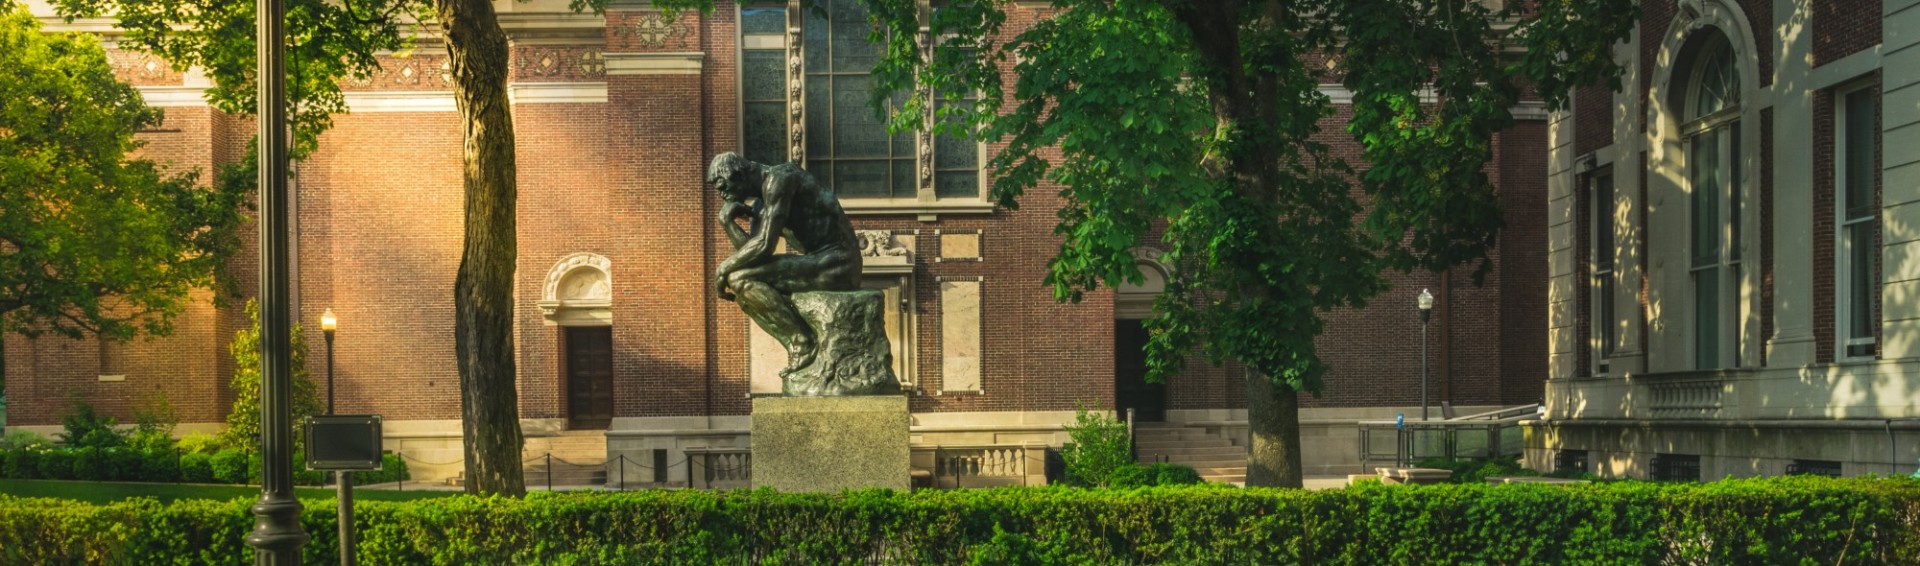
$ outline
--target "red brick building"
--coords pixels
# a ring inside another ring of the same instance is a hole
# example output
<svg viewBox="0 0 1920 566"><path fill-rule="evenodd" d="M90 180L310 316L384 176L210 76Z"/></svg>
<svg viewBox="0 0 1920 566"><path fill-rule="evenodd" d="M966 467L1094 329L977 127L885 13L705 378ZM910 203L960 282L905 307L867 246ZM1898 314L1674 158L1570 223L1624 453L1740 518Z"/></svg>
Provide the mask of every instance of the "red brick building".
<svg viewBox="0 0 1920 566"><path fill-rule="evenodd" d="M603 17L569 12L564 0L498 2L503 26L514 39L511 85L519 162L519 257L515 346L530 455L565 444L652 463L656 452L677 463L688 449L746 446L751 394L778 390L773 373L784 361L735 306L715 298L710 274L732 249L713 223L719 201L702 181L708 158L728 150L765 160L800 160L835 190L871 245L866 285L887 290L897 369L910 392L915 445L1058 445L1075 408L1114 409L1118 399L1140 410L1142 419L1185 424L1237 442L1244 437L1244 381L1239 371L1196 363L1164 388L1140 385L1139 325L1154 287L1095 292L1079 305L1055 302L1041 280L1060 241L1052 233L1060 200L1051 190L1032 191L1017 213L986 202L981 164L996 145L912 135L887 136L865 106L865 75L875 52L863 39L859 14L835 8L829 18L799 17L791 35L784 6L746 9L725 2L707 18L617 7ZM457 470L459 418L451 293L461 238L460 130L440 47L425 40L409 57L389 56L380 75L347 84L349 108L297 171L296 311L310 333L328 307L339 316L334 368L340 412L384 414L390 439L426 477ZM1325 392L1304 411L1310 472L1346 473L1354 467L1354 420L1419 413L1421 330L1413 299L1425 287L1439 298L1431 328L1433 400L1463 407L1524 404L1539 401L1546 365L1545 153L1547 116L1537 103L1525 103L1489 167L1509 211L1491 275L1478 287L1467 274L1409 274L1365 310L1334 312L1320 351L1333 367ZM159 391L188 423L219 423L229 403L227 342L245 321L240 309L198 305L181 318L177 334L127 343L6 336L9 427L53 427L75 397L125 419L135 403ZM252 121L208 108L201 95L206 80L135 52L113 51L122 74L167 111L165 125L145 134L145 154L179 167L205 170L242 157ZM1010 34L1043 15L1043 7L1011 6ZM49 19L49 28L111 30L110 23ZM1351 158L1359 152L1333 118L1330 142ZM309 367L324 380L322 342L314 336ZM254 257L242 256L234 264L252 290ZM1149 251L1141 255L1151 280L1164 277Z"/></svg>

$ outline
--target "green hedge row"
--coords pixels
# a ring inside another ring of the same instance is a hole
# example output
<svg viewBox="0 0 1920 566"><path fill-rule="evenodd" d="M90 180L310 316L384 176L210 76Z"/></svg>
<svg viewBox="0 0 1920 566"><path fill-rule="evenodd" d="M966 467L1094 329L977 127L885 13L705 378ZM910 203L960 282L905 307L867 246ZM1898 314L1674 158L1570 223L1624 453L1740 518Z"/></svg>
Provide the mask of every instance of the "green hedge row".
<svg viewBox="0 0 1920 566"><path fill-rule="evenodd" d="M869 491L833 495L695 491L535 494L525 499L458 497L358 506L361 564L1058 564L1700 564L1920 564L1920 482L1902 479L1835 479L1799 477L1694 484L1612 483L1569 486L1544 485L1387 487L1376 484L1324 491L1198 487L1092 490L1051 487L904 493ZM245 502L182 501L166 506L144 499L104 506L0 497L0 558L8 564L244 564L252 559L242 540L253 524ZM308 563L334 563L333 511L318 500L307 502L303 522L315 539L306 549Z"/></svg>
<svg viewBox="0 0 1920 566"><path fill-rule="evenodd" d="M171 449L138 449L130 447L100 447L58 448L37 446L0 451L0 479L29 479L254 484L258 484L260 459L249 452L231 449L211 453L193 452ZM385 454L381 471L355 472L354 481L362 485L411 479L404 460L395 454ZM302 470L296 474L296 482L305 485L322 485L326 480L324 472ZM295 462L303 461L296 451Z"/></svg>

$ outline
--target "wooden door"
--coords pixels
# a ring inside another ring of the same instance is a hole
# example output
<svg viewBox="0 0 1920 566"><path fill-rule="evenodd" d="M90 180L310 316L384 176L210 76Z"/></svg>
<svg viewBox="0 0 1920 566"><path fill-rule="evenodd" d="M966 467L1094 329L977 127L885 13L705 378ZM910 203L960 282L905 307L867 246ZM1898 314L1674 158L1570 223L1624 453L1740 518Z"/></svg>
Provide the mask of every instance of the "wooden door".
<svg viewBox="0 0 1920 566"><path fill-rule="evenodd" d="M610 327L565 327L563 337L565 356L562 370L567 384L568 413L570 428L607 428L613 416L612 358Z"/></svg>

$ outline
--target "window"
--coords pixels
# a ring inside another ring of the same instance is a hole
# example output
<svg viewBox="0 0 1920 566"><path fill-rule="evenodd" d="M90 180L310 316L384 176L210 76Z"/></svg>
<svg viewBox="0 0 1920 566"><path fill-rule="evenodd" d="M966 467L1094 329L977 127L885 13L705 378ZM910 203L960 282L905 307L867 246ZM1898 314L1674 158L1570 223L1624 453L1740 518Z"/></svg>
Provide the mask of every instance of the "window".
<svg viewBox="0 0 1920 566"><path fill-rule="evenodd" d="M1553 471L1558 472L1572 471L1582 473L1589 473L1589 453L1585 450L1559 450L1556 455Z"/></svg>
<svg viewBox="0 0 1920 566"><path fill-rule="evenodd" d="M1609 359L1618 345L1615 293L1614 243L1616 203L1611 170L1595 174L1590 181L1590 210L1591 242L1589 271L1591 278L1589 287L1592 325L1591 344L1595 375L1604 375L1610 371Z"/></svg>
<svg viewBox="0 0 1920 566"><path fill-rule="evenodd" d="M1701 458L1697 455L1671 454L1656 454L1651 460L1648 480L1655 481L1667 481L1696 482L1701 481Z"/></svg>
<svg viewBox="0 0 1920 566"><path fill-rule="evenodd" d="M1704 49L1693 70L1682 129L1686 145L1691 210L1690 225L1690 270L1694 313L1693 330L1695 368L1704 369L1736 367L1746 357L1740 331L1749 316L1745 301L1741 301L1743 275L1741 262L1743 181L1741 167L1740 81L1734 54L1725 37L1716 35Z"/></svg>
<svg viewBox="0 0 1920 566"><path fill-rule="evenodd" d="M1877 297L1878 227L1875 189L1877 101L1871 89L1863 88L1843 93L1837 98L1839 112L1836 118L1835 178L1838 248L1835 254L1839 294L1836 305L1838 341L1841 356L1847 358L1870 358L1876 355Z"/></svg>
<svg viewBox="0 0 1920 566"><path fill-rule="evenodd" d="M785 54L786 11L784 7L755 7L741 9L742 43L741 47L742 105L742 154L750 160L771 164L788 162L788 154L785 141L787 126L787 103L783 86L786 81L784 64Z"/></svg>
<svg viewBox="0 0 1920 566"><path fill-rule="evenodd" d="M976 140L944 136L936 138L917 136L913 132L887 133L886 119L868 106L874 83L871 71L883 55L886 46L868 41L872 25L862 4L849 0L823 0L803 9L794 4L742 8L742 150L750 159L771 164L804 156L804 167L836 194L850 212L905 211L928 208L970 212L991 211L982 191L980 145ZM802 60L799 99L791 98L786 81L792 71L781 64L796 56ZM786 32L788 14L801 14L797 46ZM792 119L802 120L804 134L797 139L788 138ZM893 102L903 104L907 94L899 92Z"/></svg>
<svg viewBox="0 0 1920 566"><path fill-rule="evenodd" d="M1831 477L1842 477L1842 463L1837 461L1805 460L1794 460L1786 468L1787 475L1811 475Z"/></svg>

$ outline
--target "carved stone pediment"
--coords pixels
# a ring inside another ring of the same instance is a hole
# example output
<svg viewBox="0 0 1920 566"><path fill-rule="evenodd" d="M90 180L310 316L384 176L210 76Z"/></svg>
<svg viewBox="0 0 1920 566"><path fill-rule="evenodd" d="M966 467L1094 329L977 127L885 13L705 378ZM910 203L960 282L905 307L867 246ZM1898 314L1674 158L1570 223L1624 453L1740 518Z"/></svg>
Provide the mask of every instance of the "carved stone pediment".
<svg viewBox="0 0 1920 566"><path fill-rule="evenodd" d="M591 321L610 320L611 294L611 261L604 256L590 253L574 253L557 262L545 279L540 299L536 302L550 324L570 325Z"/></svg>
<svg viewBox="0 0 1920 566"><path fill-rule="evenodd" d="M861 253L864 271L870 273L882 273L905 270L910 271L913 264L912 251L909 245L902 242L890 230L857 230L857 234L861 242Z"/></svg>

